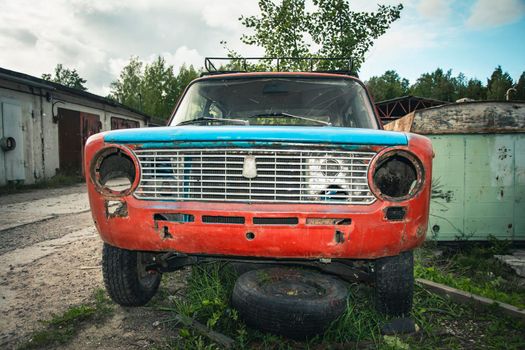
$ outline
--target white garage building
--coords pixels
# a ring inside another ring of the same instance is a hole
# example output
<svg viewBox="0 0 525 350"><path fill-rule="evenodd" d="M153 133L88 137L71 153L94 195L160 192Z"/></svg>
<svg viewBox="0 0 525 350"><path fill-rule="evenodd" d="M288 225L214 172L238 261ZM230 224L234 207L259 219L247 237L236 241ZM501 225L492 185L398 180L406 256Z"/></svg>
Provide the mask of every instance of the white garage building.
<svg viewBox="0 0 525 350"><path fill-rule="evenodd" d="M150 117L138 111L106 98L83 91L71 88L18 72L0 68L0 186L13 182L21 182L31 184L55 176L58 172L79 175L83 173L83 147L88 137L98 132L115 129L147 126Z"/></svg>

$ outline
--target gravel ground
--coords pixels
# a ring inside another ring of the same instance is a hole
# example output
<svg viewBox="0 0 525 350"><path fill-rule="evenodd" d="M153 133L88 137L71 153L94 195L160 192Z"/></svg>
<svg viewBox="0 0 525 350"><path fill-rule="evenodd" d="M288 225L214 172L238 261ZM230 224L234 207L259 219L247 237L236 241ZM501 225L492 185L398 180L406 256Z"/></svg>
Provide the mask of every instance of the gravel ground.
<svg viewBox="0 0 525 350"><path fill-rule="evenodd" d="M47 320L66 311L70 307L93 301L93 294L97 289L104 288L101 270L101 253L102 243L96 232L89 212L74 212L85 205L85 186L75 186L64 189L43 190L1 197L0 216L2 207L15 204L30 207L36 200L55 201L63 208L65 199L74 200L66 205L72 208L73 213L63 210L51 218L0 231L0 315L0 349L10 349L27 340L32 332L43 327L41 320ZM167 316L152 308L125 308L115 305L113 314L102 323L83 325L76 337L62 348L69 349L120 349L143 348L162 344L173 336L174 332L167 329L157 321ZM170 282L172 286L164 284L163 288L181 288L184 282ZM184 281L184 272L178 272L182 277L173 281Z"/></svg>

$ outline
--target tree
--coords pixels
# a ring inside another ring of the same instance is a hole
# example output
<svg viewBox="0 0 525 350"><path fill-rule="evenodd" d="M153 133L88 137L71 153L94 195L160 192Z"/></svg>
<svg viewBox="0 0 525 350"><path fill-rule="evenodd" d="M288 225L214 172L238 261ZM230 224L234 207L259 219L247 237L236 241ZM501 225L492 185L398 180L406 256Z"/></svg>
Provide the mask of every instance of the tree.
<svg viewBox="0 0 525 350"><path fill-rule="evenodd" d="M505 100L505 95L508 89L513 86L513 80L507 72L503 73L501 66L497 66L491 76L487 81L487 100Z"/></svg>
<svg viewBox="0 0 525 350"><path fill-rule="evenodd" d="M373 44L373 40L377 39L389 29L391 23L400 18L400 14L403 7L401 4L394 6L379 5L377 12L354 12L350 10L349 2L346 0L313 0L313 3L319 8L311 16L311 21L309 26L311 30L310 34L315 43L321 47L316 54L322 57L352 57L356 71L361 66L365 58L365 54ZM332 68L342 68L340 67L329 67Z"/></svg>
<svg viewBox="0 0 525 350"><path fill-rule="evenodd" d="M382 101L398 97L404 96L408 94L409 86L409 82L406 78L401 78L396 71L392 70L388 70L381 76L375 76L370 78L366 83L369 90L375 101Z"/></svg>
<svg viewBox="0 0 525 350"><path fill-rule="evenodd" d="M445 101L454 102L458 97L458 81L464 80L464 76L462 74L457 78L452 77L452 71L448 70L445 74L441 68L437 68L435 72L422 74L417 80L415 84L411 86L410 90L413 95Z"/></svg>
<svg viewBox="0 0 525 350"><path fill-rule="evenodd" d="M50 74L42 74L42 79L60 84L68 87L77 89L86 91L88 89L84 85L86 82L86 80L80 77L76 69L71 70L67 68L64 68L62 64L57 64L55 68L54 77Z"/></svg>
<svg viewBox="0 0 525 350"><path fill-rule="evenodd" d="M174 96L176 92L176 79L173 72L173 66L167 66L164 59L160 56L154 61L145 67L144 73L141 84L141 90L143 101L143 111L147 114L164 118L169 116L174 104Z"/></svg>
<svg viewBox="0 0 525 350"><path fill-rule="evenodd" d="M486 88L480 80L473 78L468 80L467 84L460 85L457 95L458 98L468 98L476 100L485 100L487 95Z"/></svg>
<svg viewBox="0 0 525 350"><path fill-rule="evenodd" d="M305 0L283 0L277 5L271 0L259 0L260 15L247 17L241 16L240 21L248 29L253 30L253 35L242 34L241 41L246 44L260 46L265 50L265 57L294 57L298 58L308 56L321 57L352 57L356 72L364 61L364 55L373 44L373 40L384 34L392 22L398 19L403 6L400 4L396 6L379 6L377 12L352 12L347 0L313 0L315 11L307 12L305 5ZM346 62L337 61L327 65L316 63L317 69L347 69ZM304 69L310 62L283 62L282 69ZM320 49L313 51L310 42ZM234 53L230 52L231 56L239 56Z"/></svg>
<svg viewBox="0 0 525 350"><path fill-rule="evenodd" d="M183 64L180 69L176 77L176 85L174 89L174 96L172 108L176 106L175 105L181 97L189 83L200 76L200 71L196 70L191 64L189 67Z"/></svg>
<svg viewBox="0 0 525 350"><path fill-rule="evenodd" d="M512 97L513 100L520 100L525 101L525 70L521 75L515 87L516 89L516 93Z"/></svg>
<svg viewBox="0 0 525 350"><path fill-rule="evenodd" d="M143 110L142 95L141 93L142 89L143 72L142 71L143 64L136 56L132 56L129 62L122 70L118 79L110 84L110 97L125 105L139 110Z"/></svg>
<svg viewBox="0 0 525 350"><path fill-rule="evenodd" d="M176 76L172 65L167 65L164 59L159 56L152 63L145 65L136 57L131 57L129 62L122 70L118 79L110 84L111 92L109 97L125 105L138 109L149 115L166 120L171 114L172 110L188 84L193 80L199 76L199 72L192 66L187 67L183 65Z"/></svg>

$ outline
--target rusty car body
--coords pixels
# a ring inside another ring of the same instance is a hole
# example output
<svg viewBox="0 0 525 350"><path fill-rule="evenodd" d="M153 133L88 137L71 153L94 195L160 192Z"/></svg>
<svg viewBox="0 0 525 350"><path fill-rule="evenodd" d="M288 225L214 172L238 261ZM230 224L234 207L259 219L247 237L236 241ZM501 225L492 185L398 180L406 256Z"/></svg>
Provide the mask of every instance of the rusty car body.
<svg viewBox="0 0 525 350"><path fill-rule="evenodd" d="M170 259L194 257L230 258L280 261L293 260L324 262L363 259L371 261L412 251L424 242L428 220L432 159L433 155L430 141L421 135L383 131L365 86L354 76L329 73L309 72L289 73L257 72L208 75L192 82L179 102L168 127L111 131L92 136L85 146L85 166L88 170L87 183L93 219L103 241L113 249L152 254L157 265L166 267ZM110 183L116 178L126 180L124 188ZM359 112L361 121L346 122ZM150 269L162 270L150 261Z"/></svg>

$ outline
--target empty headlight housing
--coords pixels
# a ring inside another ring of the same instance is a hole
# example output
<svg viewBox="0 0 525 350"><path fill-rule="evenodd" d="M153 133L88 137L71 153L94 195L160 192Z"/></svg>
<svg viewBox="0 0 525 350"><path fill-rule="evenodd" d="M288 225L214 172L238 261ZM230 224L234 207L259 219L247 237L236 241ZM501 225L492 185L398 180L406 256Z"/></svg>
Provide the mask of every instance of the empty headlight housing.
<svg viewBox="0 0 525 350"><path fill-rule="evenodd" d="M402 150L393 150L384 153L378 158L373 169L371 189L377 197L392 201L401 201L409 199L416 195L422 188L424 174L422 165L419 159L410 152Z"/></svg>
<svg viewBox="0 0 525 350"><path fill-rule="evenodd" d="M109 147L99 152L93 159L91 165L91 177L98 191L106 195L121 196L128 195L136 186L135 180L138 174L138 169L130 153L123 149L116 147Z"/></svg>

